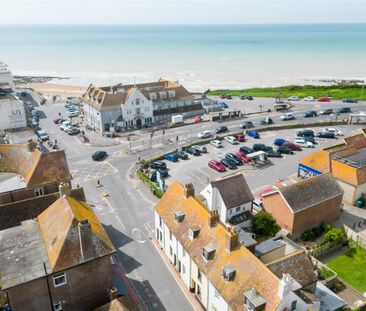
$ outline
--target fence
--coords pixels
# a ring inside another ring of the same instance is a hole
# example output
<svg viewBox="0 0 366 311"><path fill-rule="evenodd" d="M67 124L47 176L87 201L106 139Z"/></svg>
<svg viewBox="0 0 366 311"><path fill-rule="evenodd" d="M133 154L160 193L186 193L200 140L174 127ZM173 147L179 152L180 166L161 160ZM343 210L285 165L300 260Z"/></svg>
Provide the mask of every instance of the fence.
<svg viewBox="0 0 366 311"><path fill-rule="evenodd" d="M364 248L366 249L366 240L362 235L361 237L360 232L357 232L352 229L348 226L344 224L344 229L348 238L354 241L360 245ZM362 230L361 232L363 232Z"/></svg>
<svg viewBox="0 0 366 311"><path fill-rule="evenodd" d="M343 245L343 240L339 241L333 241L318 245L309 251L309 254L317 258L328 254L336 250L341 248Z"/></svg>

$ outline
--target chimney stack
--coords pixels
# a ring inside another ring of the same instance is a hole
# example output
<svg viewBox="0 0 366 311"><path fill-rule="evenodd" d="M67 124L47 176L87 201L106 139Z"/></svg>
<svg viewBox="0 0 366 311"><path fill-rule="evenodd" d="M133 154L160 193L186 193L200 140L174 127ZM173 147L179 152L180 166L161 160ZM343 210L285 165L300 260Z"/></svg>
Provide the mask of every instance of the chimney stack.
<svg viewBox="0 0 366 311"><path fill-rule="evenodd" d="M28 152L34 152L36 148L37 144L38 143L34 142L31 138L30 140L28 140L27 144L27 148Z"/></svg>
<svg viewBox="0 0 366 311"><path fill-rule="evenodd" d="M63 183L63 182L59 184L59 193L60 197L64 196L65 195L70 195L71 187L70 189L70 184L68 183Z"/></svg>
<svg viewBox="0 0 366 311"><path fill-rule="evenodd" d="M112 301L117 298L118 298L118 290L114 287L113 287L110 289L109 296L110 301Z"/></svg>
<svg viewBox="0 0 366 311"><path fill-rule="evenodd" d="M234 228L229 228L227 233L226 236L226 251L229 253L234 250L237 246L239 241L238 237L238 233L236 232Z"/></svg>
<svg viewBox="0 0 366 311"><path fill-rule="evenodd" d="M212 228L216 226L219 221L219 216L218 211L213 210L213 211L210 212L209 219L208 218L209 227Z"/></svg>
<svg viewBox="0 0 366 311"><path fill-rule="evenodd" d="M195 191L192 183L187 183L185 186L184 193L186 198L190 197L190 196L194 197L195 193Z"/></svg>
<svg viewBox="0 0 366 311"><path fill-rule="evenodd" d="M94 258L95 257L93 244L93 238L91 226L87 218L79 222L78 227L80 249L83 261L86 261Z"/></svg>

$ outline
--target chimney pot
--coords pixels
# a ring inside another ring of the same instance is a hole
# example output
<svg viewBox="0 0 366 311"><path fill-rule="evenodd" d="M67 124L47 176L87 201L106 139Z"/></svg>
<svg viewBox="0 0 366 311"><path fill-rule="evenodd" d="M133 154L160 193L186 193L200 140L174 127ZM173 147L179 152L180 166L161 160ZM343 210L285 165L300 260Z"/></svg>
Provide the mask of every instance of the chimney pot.
<svg viewBox="0 0 366 311"><path fill-rule="evenodd" d="M219 217L218 213L214 212L216 211L211 211L211 214L209 215L208 224L209 222L209 227L212 228L216 226L219 221Z"/></svg>
<svg viewBox="0 0 366 311"><path fill-rule="evenodd" d="M237 246L239 242L239 237L238 233L234 230L230 231L229 229L229 231L226 235L226 251L229 253L234 250Z"/></svg>
<svg viewBox="0 0 366 311"><path fill-rule="evenodd" d="M114 287L113 287L110 289L109 296L110 301L112 301L117 298L118 298L118 290Z"/></svg>
<svg viewBox="0 0 366 311"><path fill-rule="evenodd" d="M185 192L185 197L187 198L191 196L194 197L195 193L195 191L192 183L188 183L185 185L184 194Z"/></svg>

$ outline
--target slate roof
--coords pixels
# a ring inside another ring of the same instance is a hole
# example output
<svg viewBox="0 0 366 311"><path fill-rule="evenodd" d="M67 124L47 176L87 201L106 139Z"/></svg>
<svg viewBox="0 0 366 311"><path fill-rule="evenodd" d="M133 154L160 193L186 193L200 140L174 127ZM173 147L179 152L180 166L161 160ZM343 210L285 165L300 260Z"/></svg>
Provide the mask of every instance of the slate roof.
<svg viewBox="0 0 366 311"><path fill-rule="evenodd" d="M294 213L310 207L315 205L326 200L328 200L337 196L343 195L344 192L335 179L330 173L327 173L307 179L301 181L295 184L285 187L279 187L279 191L280 191Z"/></svg>
<svg viewBox="0 0 366 311"><path fill-rule="evenodd" d="M254 199L250 189L245 179L243 174L238 174L233 176L212 182L211 183L212 187L218 190L225 204L226 208L231 208L250 202Z"/></svg>
<svg viewBox="0 0 366 311"><path fill-rule="evenodd" d="M211 229L208 225L208 221L210 216L210 212L193 197L185 198L184 193L184 187L176 181L174 181L155 208L157 212L174 235L183 246L185 250L202 272L210 281L216 289L228 304L230 309L238 311L242 310L246 310L243 303L244 293L254 288L267 302L265 310L275 310L280 302L278 295L279 278L272 272L252 253L246 248L238 243L237 247L229 253L226 250L226 238L229 233L225 227L220 223ZM222 278L222 269L230 263L236 270L235 278L231 281L227 282ZM212 260L205 261L202 255L203 248L213 242L216 246L216 251ZM188 236L188 230L194 226L199 226L201 229L197 238L190 240ZM186 214L183 221L178 224L175 220L175 212L182 211Z"/></svg>
<svg viewBox="0 0 366 311"><path fill-rule="evenodd" d="M78 223L83 220L87 219L91 225L93 237L93 243L95 258L101 257L116 252L114 247L98 218L90 206L69 196L63 196L37 217L46 249L50 265L53 272L60 271L84 262L82 256L80 249L80 242L78 236Z"/></svg>
<svg viewBox="0 0 366 311"><path fill-rule="evenodd" d="M266 265L269 269L279 277L286 273L290 274L302 287L305 287L316 282L317 280L317 276L315 270L311 261L305 251L306 250L301 250L301 251L291 254L286 257L270 263Z"/></svg>

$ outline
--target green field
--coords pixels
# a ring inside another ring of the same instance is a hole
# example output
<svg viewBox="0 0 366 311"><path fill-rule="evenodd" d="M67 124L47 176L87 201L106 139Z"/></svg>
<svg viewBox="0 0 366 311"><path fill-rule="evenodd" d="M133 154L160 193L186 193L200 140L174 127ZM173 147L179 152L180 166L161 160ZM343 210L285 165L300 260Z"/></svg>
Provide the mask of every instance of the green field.
<svg viewBox="0 0 366 311"><path fill-rule="evenodd" d="M318 98L326 96L332 97L332 99L338 99L351 98L361 100L366 100L366 88L363 92L361 85L355 84L338 84L340 85L324 86L315 86L311 85L299 86L295 85L279 87L257 88L253 88L242 90L212 90L206 94L211 95L230 94L236 96L245 94L250 95L256 97L279 97L286 98L290 96L298 96L301 98L308 96L313 96L314 98Z"/></svg>
<svg viewBox="0 0 366 311"><path fill-rule="evenodd" d="M337 273L340 278L362 293L366 291L366 250L355 244L347 253L338 257L327 263L327 265Z"/></svg>

